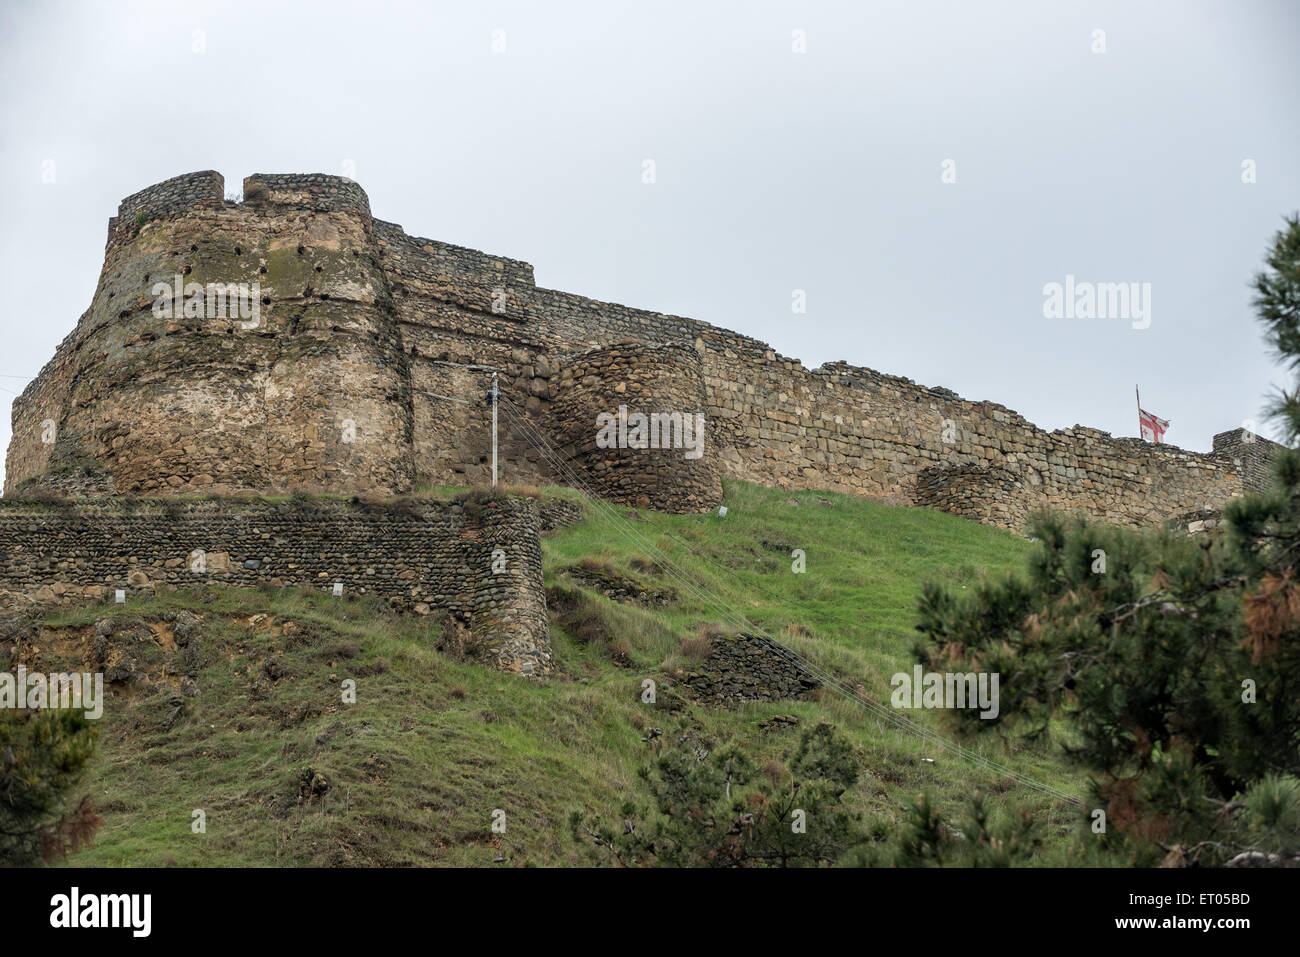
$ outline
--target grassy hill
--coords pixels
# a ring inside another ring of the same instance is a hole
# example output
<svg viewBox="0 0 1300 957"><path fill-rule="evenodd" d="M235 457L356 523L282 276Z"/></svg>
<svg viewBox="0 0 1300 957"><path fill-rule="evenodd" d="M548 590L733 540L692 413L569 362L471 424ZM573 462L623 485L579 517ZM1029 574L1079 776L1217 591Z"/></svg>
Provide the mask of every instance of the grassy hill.
<svg viewBox="0 0 1300 957"><path fill-rule="evenodd" d="M680 696L679 678L697 665L709 630L726 631L732 609L800 654L887 703L891 673L910 669L915 600L923 580L939 580L964 587L1021 566L1030 544L1017 536L933 511L890 507L831 492L788 493L730 481L725 488L726 517L648 513L587 501L568 489L544 492L580 504L585 520L547 534L544 546L558 676L542 683L509 676L442 655L432 619L397 615L375 600L334 598L323 592L199 588L116 605L47 612L36 621L35 642L8 643L31 668L84 668L99 641L114 678L92 767L76 793L89 792L104 821L93 845L70 858L77 865L556 865L600 862L568 833L571 811L614 816L624 798L645 788L637 772L649 759L648 730L685 714L709 737L736 741L760 760L788 760L799 729L771 730L762 723L776 715L794 715L803 727L832 721L858 748L865 771L846 797L880 843L893 839L908 806L923 789L941 806L960 804L975 786L1031 810L1062 848L1080 819L1079 810L974 767L888 726L855 702L823 689L811 699L711 708ZM1082 794L1084 783L1043 750L1009 752L996 743L983 745L989 757L1062 790ZM648 676L660 684L658 703L641 703L641 681ZM947 734L941 713L911 712L912 719ZM342 701L344 680L356 681L356 703ZM806 572L792 572L793 550L805 551ZM507 815L504 835L489 827L498 808ZM681 578L654 565L660 554L682 571ZM195 810L205 815L206 833L192 831Z"/></svg>

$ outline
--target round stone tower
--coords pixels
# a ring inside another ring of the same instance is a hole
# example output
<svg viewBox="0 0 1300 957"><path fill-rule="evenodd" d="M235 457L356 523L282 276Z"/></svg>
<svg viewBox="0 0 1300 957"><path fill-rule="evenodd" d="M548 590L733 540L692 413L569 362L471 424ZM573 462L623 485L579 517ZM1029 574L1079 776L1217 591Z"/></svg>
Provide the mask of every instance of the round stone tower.
<svg viewBox="0 0 1300 957"><path fill-rule="evenodd" d="M677 344L652 344L628 340L581 354L570 361L553 381L552 413L564 456L575 458L595 494L633 506L673 512L696 512L716 507L722 496L715 449L710 444L701 356L693 347Z"/></svg>
<svg viewBox="0 0 1300 957"><path fill-rule="evenodd" d="M177 177L125 198L110 224L104 267L90 307L41 374L16 401L5 494L63 485L80 494L108 493L146 495L241 491L404 492L413 486L410 384L385 277L380 269L367 196L351 179L320 175L254 175L245 179L243 202L225 200L221 174L209 171Z"/></svg>

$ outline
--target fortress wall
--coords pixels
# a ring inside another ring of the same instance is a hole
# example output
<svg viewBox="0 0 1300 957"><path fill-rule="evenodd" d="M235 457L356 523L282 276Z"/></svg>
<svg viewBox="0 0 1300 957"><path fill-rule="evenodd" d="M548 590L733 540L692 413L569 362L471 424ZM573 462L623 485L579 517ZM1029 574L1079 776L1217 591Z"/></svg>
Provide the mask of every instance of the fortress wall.
<svg viewBox="0 0 1300 957"><path fill-rule="evenodd" d="M368 196L360 186L348 178L323 174L261 174L246 176L243 185L243 203L255 206L266 204L283 207L290 207L318 212L342 212L358 216L369 232L372 225Z"/></svg>
<svg viewBox="0 0 1300 957"><path fill-rule="evenodd" d="M529 264L405 234L397 224L375 221L379 259L390 288L410 370L415 421L414 458L417 484L485 484L490 482L491 439L486 394L493 370L498 372L501 391L512 398L538 433L549 438L553 432L549 403L555 364L547 343L531 320L528 293L534 278ZM499 416L498 463L502 483L528 485L555 481L550 465L525 430L503 412Z"/></svg>
<svg viewBox="0 0 1300 957"><path fill-rule="evenodd" d="M724 474L783 488L822 488L881 496L916 505L918 475L928 468L974 466L1006 469L1015 474L1029 497L1053 508L1078 509L1118 525L1151 525L1204 503L1222 503L1244 491L1240 475L1227 459L1133 439L1116 439L1101 431L1079 427L1048 433L1000 404L965 400L947 390L926 388L908 380L838 363L811 370L776 356L764 344L720 331L706 335L706 383L710 407L718 422L716 439ZM977 473L957 472L950 484Z"/></svg>
<svg viewBox="0 0 1300 957"><path fill-rule="evenodd" d="M549 356L546 343L535 336L532 326L484 312L477 312L431 297L400 292L394 294L395 313L400 325L406 351L413 356L472 365L486 365L503 368L513 364L522 366L533 364L540 357Z"/></svg>
<svg viewBox="0 0 1300 957"><path fill-rule="evenodd" d="M1213 438L1213 454L1230 462L1241 472L1243 485L1248 491L1259 492L1267 490L1272 484L1274 462L1280 446L1243 428L1216 434Z"/></svg>
<svg viewBox="0 0 1300 957"><path fill-rule="evenodd" d="M934 467L922 470L918 477L916 492L916 504L962 516L986 524L1009 529L1024 529L1034 508L1040 506L1042 496L1027 488L1016 473L1001 467L961 465L948 467Z"/></svg>
<svg viewBox="0 0 1300 957"><path fill-rule="evenodd" d="M560 454L577 460L587 482L603 497L629 505L673 512L694 512L716 507L723 495L715 457L705 440L701 455L693 459L681 428L684 418L703 412L705 403L700 354L691 346L673 345L652 346L630 341L590 351L569 361L555 380L554 418ZM628 414L676 413L679 418L670 434L661 429L646 436L642 447L632 447L636 437L629 431L626 447L601 447L598 443L599 415L617 416L624 405Z"/></svg>
<svg viewBox="0 0 1300 957"><path fill-rule="evenodd" d="M1008 521L992 494L1004 469L1029 502L1086 512L1117 524L1142 525L1224 501L1265 482L1274 445L1216 436L1216 453L1203 455L1078 427L1047 433L1005 407L840 362L810 370L759 341L700 322L536 287L530 264L405 234L399 225L372 219L361 187L341 177L257 174L245 180L245 203L221 202L219 175L201 172L160 184L125 200L114 223L95 300L49 364L15 404L7 492L36 477L69 490L159 494L197 490L289 489L402 492L418 484L478 483L488 479L490 440L482 397L494 371L534 428L551 443L594 444L594 414L619 405L606 391L621 383L645 389L645 399L698 404L707 416L706 479L696 466L639 458L647 473L617 472L622 494L655 500L676 475L692 490L686 500L709 503L717 474L789 489L828 489L945 507L998 523ZM150 283L180 273L190 282L260 282L264 303L256 329L202 317L159 320L151 314ZM500 446L502 481L529 485L557 478L523 430L503 415ZM612 479L607 456L588 460ZM57 441L41 442L49 421L56 423ZM642 352L615 344L640 341Z"/></svg>
<svg viewBox="0 0 1300 957"><path fill-rule="evenodd" d="M58 424L65 419L65 407L76 372L75 354L68 341L74 337L70 334L57 349L54 357L24 389L12 404L11 423L11 438L6 459L6 492L20 484L50 471L66 469L73 465L68 443L58 444Z"/></svg>
<svg viewBox="0 0 1300 957"><path fill-rule="evenodd" d="M489 421L483 396L488 376L453 363L413 361L411 365L414 415L414 456L417 485L481 485L490 480L490 442ZM469 399L471 404L454 400Z"/></svg>
<svg viewBox="0 0 1300 957"><path fill-rule="evenodd" d="M491 384L491 368L444 362L418 361L411 363L415 414L414 451L417 485L488 485L491 479L491 410L485 395ZM557 481L548 458L537 448L536 436L528 432L502 407L498 414L498 462L500 482L507 485L553 484ZM534 397L524 400L529 381L502 373L499 382L503 395L510 395L539 434L553 443L549 405Z"/></svg>
<svg viewBox="0 0 1300 957"><path fill-rule="evenodd" d="M224 202L224 177L218 172L209 170L181 175L146 188L123 199L119 205L116 222L123 225L133 223L137 213L142 212L149 218L179 214L197 206L218 206Z"/></svg>
<svg viewBox="0 0 1300 957"><path fill-rule="evenodd" d="M533 268L530 264L420 237L408 236L398 224L375 220L375 229L385 271L395 287L403 286L469 309L491 313L494 296L505 306L503 315L519 320L527 318L523 310L529 291L534 287Z"/></svg>
<svg viewBox="0 0 1300 957"><path fill-rule="evenodd" d="M7 492L38 473L45 462L90 461L110 473L122 494L167 494L172 492L301 489L400 492L410 489L414 476L409 381L384 277L375 265L365 220L357 211L323 212L300 205L277 206L271 191L257 208L223 203L118 226L119 240L109 244L102 278L89 311L60 347L48 373L15 404L14 464L6 476ZM254 320L242 321L239 313L185 315L182 308L171 319L154 315L154 284L175 282L178 275L182 284L244 284L260 311ZM39 422L55 407L58 439L48 452L40 448ZM347 204L357 199L344 189Z"/></svg>
<svg viewBox="0 0 1300 957"><path fill-rule="evenodd" d="M653 344L670 343L692 344L702 332L715 328L699 321L595 300L556 290L534 289L529 311L537 317L538 326L549 347L561 356L580 353L594 347L629 338Z"/></svg>
<svg viewBox="0 0 1300 957"><path fill-rule="evenodd" d="M374 506L328 501L274 503L204 500L163 502L122 499L54 506L0 501L0 599L21 596L43 602L82 598L108 599L119 588L133 595L168 587L185 587L215 583L242 586L306 586L327 591L335 581L343 583L346 595L376 594L401 610L445 610L467 625L485 660L504 670L550 674L551 658L541 563L539 506L533 498L500 498L477 504L427 503ZM502 558L494 572L493 551L498 548ZM197 565L195 550L203 551L203 565Z"/></svg>
<svg viewBox="0 0 1300 957"><path fill-rule="evenodd" d="M1120 525L1145 525L1179 514L1192 504L1221 503L1243 492L1241 478L1226 458L1128 439L1116 439L1101 431L1080 427L1048 433L1001 404L965 400L949 390L922 386L908 379L842 363L829 363L814 371L778 354L766 343L701 322L538 289L534 310L552 347L561 354L626 336L654 343L693 343L702 355L710 444L722 474L777 487L826 489L876 496L916 505L918 473L935 466L1005 468L1015 474L1027 498L1052 507L1081 510ZM986 489L981 479L964 499L963 512L974 515ZM979 473L961 470L944 482L954 488Z"/></svg>

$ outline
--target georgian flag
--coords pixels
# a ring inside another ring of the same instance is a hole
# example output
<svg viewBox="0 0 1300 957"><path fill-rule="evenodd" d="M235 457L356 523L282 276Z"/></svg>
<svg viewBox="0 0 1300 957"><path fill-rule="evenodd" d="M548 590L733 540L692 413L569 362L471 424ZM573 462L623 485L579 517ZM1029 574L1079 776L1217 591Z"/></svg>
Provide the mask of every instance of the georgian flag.
<svg viewBox="0 0 1300 957"><path fill-rule="evenodd" d="M1141 436L1144 440L1155 443L1161 443L1165 432L1169 426L1169 422L1139 408L1140 428Z"/></svg>

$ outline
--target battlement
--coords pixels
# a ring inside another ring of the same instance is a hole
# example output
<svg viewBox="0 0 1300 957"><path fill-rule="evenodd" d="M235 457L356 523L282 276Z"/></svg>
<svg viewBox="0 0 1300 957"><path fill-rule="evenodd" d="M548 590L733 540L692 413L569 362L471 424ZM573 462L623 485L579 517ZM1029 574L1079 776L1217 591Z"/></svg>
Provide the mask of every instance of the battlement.
<svg viewBox="0 0 1300 957"><path fill-rule="evenodd" d="M252 174L243 180L243 202L254 206L265 204L320 212L337 211L359 212L369 221L370 215L369 197L357 183L345 177L322 174Z"/></svg>
<svg viewBox="0 0 1300 957"><path fill-rule="evenodd" d="M1266 489L1272 481L1272 467L1280 446L1244 428L1239 428L1216 434L1213 438L1212 453L1230 460L1241 474L1244 487L1249 491L1257 492Z"/></svg>
<svg viewBox="0 0 1300 957"><path fill-rule="evenodd" d="M482 395L495 372L509 407L500 424L498 449L503 481L521 484L580 481L611 499L650 508L696 511L717 505L724 477L790 489L828 489L941 509L1010 528L1021 528L1033 507L1076 510L1119 525L1142 526L1208 508L1266 484L1276 445L1239 430L1219 434L1207 455L1078 426L1046 432L1005 406L840 361L809 369L759 340L703 322L538 287L529 263L409 234L393 222L373 218L365 190L347 178L317 174L255 174L245 179L243 203L224 201L222 176L207 170L170 179L125 198L112 222L104 269L91 304L45 369L14 403L6 497L56 489L75 496L294 491L402 493L423 485L476 484L488 479L492 436ZM699 414L704 424L700 459L676 449L608 446L597 438L598 423L623 408L675 422ZM202 297L256 288L255 317L224 313ZM198 293L198 304L158 312L158 281Z"/></svg>
<svg viewBox="0 0 1300 957"><path fill-rule="evenodd" d="M177 176L134 193L122 200L118 207L117 220L124 223L133 220L141 211L150 218L182 212L197 206L221 204L224 200L224 177L218 172L209 170Z"/></svg>

